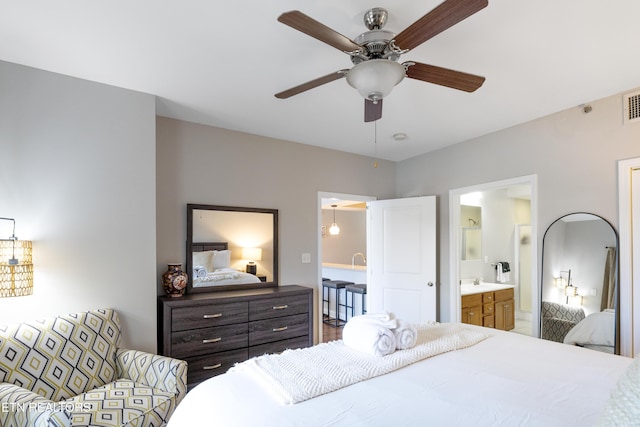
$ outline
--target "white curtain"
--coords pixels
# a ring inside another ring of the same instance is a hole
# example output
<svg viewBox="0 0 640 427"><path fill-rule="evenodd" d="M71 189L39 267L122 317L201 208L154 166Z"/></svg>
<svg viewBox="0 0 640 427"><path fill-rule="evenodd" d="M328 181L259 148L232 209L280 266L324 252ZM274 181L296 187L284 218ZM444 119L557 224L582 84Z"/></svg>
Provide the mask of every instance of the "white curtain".
<svg viewBox="0 0 640 427"><path fill-rule="evenodd" d="M616 256L616 248L608 247L606 256L601 303L601 311L605 309L611 309L615 308L615 286L616 282L615 278L616 274L615 262Z"/></svg>

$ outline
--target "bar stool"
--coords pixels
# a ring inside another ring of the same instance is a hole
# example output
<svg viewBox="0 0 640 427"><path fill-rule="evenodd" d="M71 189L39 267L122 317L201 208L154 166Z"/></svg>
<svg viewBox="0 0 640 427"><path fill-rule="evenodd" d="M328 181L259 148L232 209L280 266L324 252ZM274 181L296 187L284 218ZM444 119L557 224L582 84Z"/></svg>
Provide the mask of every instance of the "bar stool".
<svg viewBox="0 0 640 427"><path fill-rule="evenodd" d="M346 307L346 290L345 293L345 301L341 302L342 291L348 285L354 284L353 282L338 280L322 280L323 292L323 323L330 324L336 327L342 326L346 321L347 314ZM335 300L335 318L331 318L330 313L330 292L332 288L334 290ZM345 317L343 320L340 316L340 308L345 307ZM325 306L326 308L326 314L325 311Z"/></svg>
<svg viewBox="0 0 640 427"><path fill-rule="evenodd" d="M351 284L345 286L346 298L346 308L351 310L351 318L355 315L354 295L357 294L361 295L361 314L366 314L366 302L367 284ZM349 300L349 294L352 298ZM351 303L349 306L349 301Z"/></svg>

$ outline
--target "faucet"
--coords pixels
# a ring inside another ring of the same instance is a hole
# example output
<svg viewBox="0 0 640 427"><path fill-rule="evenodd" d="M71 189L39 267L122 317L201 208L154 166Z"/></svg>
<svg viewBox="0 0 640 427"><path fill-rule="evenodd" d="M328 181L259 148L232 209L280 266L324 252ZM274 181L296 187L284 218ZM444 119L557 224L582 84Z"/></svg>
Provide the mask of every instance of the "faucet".
<svg viewBox="0 0 640 427"><path fill-rule="evenodd" d="M357 253L355 253L352 257L352 268L356 267L355 266L355 259L357 256L361 256L364 263L365 265L367 261L363 253L359 252Z"/></svg>
<svg viewBox="0 0 640 427"><path fill-rule="evenodd" d="M480 283L480 279L476 278L475 278L473 282L474 286L478 286Z"/></svg>

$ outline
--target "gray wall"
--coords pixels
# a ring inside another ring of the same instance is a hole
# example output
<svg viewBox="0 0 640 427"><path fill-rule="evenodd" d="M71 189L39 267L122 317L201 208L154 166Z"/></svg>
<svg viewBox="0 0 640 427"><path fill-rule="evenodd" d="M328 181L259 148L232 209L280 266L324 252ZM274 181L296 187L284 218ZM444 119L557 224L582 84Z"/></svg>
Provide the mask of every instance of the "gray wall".
<svg viewBox="0 0 640 427"><path fill-rule="evenodd" d="M340 228L340 235L329 235L329 228L333 221L333 210L329 209L322 210L322 224L326 226L326 236L322 238L322 262L330 263L345 264L350 265L354 254L361 253L366 257L366 210L363 209L354 211L336 210L336 222ZM363 260L359 256L355 262L358 265L363 265Z"/></svg>
<svg viewBox="0 0 640 427"><path fill-rule="evenodd" d="M397 166L397 196L434 195L438 196L438 210L440 306L441 320L446 321L450 318L449 238L449 190L469 186L533 174L538 175L538 247L541 251L543 232L556 218L570 212L582 211L595 213L607 219L617 228L617 160L640 156L640 124L623 125L621 95L617 95L592 102L593 112L585 114L577 107L401 162Z"/></svg>
<svg viewBox="0 0 640 427"><path fill-rule="evenodd" d="M156 351L156 328L155 303L157 278L155 272L155 100L153 96L90 82L0 61L0 152L3 160L0 169L0 216L16 218L18 238L33 240L34 294L30 296L0 299L0 324L96 308L111 307L120 312L124 333L124 345L148 351Z"/></svg>
<svg viewBox="0 0 640 427"><path fill-rule="evenodd" d="M170 119L157 117L157 275L161 274L168 262L179 261L185 263L186 203L194 203L279 209L279 271L281 284L298 284L316 287L319 276L318 265L319 214L318 191L335 192L390 198L395 197L395 162L379 161L376 169L371 158L272 139ZM311 253L311 264L301 264L301 253ZM162 289L158 285L158 294L163 294Z"/></svg>

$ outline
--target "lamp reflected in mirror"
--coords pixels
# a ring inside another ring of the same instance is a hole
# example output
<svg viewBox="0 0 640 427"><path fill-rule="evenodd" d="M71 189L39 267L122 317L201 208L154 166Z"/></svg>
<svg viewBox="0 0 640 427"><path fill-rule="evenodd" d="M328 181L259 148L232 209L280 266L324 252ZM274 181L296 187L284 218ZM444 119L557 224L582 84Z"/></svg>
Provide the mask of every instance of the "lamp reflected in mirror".
<svg viewBox="0 0 640 427"><path fill-rule="evenodd" d="M257 275L257 267L255 261L260 261L262 258L262 249L255 247L248 247L242 249L242 257L248 261L246 268L246 272L250 274Z"/></svg>

